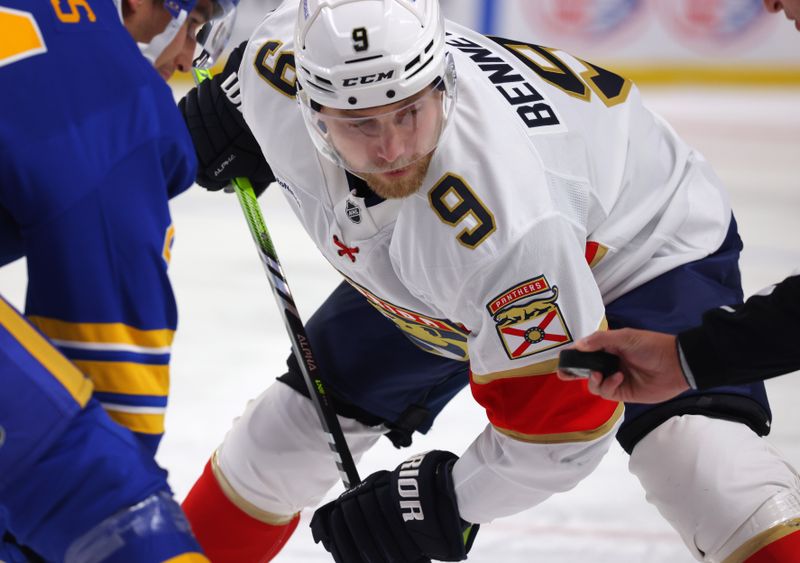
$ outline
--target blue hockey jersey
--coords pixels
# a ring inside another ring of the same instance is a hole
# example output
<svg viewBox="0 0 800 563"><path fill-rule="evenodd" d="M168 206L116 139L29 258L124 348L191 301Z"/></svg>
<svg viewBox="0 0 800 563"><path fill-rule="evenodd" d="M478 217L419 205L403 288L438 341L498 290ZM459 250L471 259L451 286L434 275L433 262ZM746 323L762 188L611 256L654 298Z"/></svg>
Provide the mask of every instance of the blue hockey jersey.
<svg viewBox="0 0 800 563"><path fill-rule="evenodd" d="M168 199L192 185L196 167L193 146L169 89L147 61L122 25L113 0L0 0L0 79L2 103L0 122L0 266L25 255L29 280L24 314L94 383L95 395L114 419L134 431L153 452L161 438L168 392L170 348L177 321L176 306L167 273L173 235Z"/></svg>

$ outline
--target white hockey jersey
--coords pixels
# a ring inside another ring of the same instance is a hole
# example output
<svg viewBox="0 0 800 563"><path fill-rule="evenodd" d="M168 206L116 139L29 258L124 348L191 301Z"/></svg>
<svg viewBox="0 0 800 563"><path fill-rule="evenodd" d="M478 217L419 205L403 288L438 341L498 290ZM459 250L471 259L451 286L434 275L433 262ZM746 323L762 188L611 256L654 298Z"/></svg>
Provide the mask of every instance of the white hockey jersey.
<svg viewBox="0 0 800 563"><path fill-rule="evenodd" d="M297 0L289 0L264 20L251 37L239 75L244 115L298 218L329 262L380 310L425 350L470 362L472 394L486 409L490 424L455 465L456 490L462 518L479 523L532 506L554 492L569 489L596 466L608 446L624 409L589 394L584 383L562 383L554 374L560 348L604 325L604 304L674 267L713 253L725 237L731 213L725 194L704 159L681 141L667 124L642 106L637 89L629 81L561 51L515 41L490 39L448 21L447 44L456 64L458 98L452 119L434 154L421 189L411 197L371 205L350 190L345 171L318 154L305 129L297 103L292 49Z"/></svg>

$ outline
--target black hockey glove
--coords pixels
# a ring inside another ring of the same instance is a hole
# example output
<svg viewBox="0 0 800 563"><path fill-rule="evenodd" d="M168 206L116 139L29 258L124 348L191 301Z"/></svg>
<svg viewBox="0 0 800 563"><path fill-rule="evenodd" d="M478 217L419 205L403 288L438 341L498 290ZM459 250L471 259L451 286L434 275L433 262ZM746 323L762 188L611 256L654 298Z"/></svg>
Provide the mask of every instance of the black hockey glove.
<svg viewBox="0 0 800 563"><path fill-rule="evenodd" d="M224 188L236 177L246 177L250 180L257 195L263 192L274 177L257 142L240 111L241 99L237 75L247 43L244 42L232 51L222 72L211 79L202 82L181 99L178 105L191 135L199 163L196 183L208 189L214 191Z"/></svg>
<svg viewBox="0 0 800 563"><path fill-rule="evenodd" d="M311 527L315 542L321 542L338 563L370 563L397 562L423 563L433 559L444 561L464 561L480 526L463 521L459 516L451 473L452 467L458 458L449 452L435 450L410 458L392 471L379 471L369 476L360 484L317 510L312 518Z"/></svg>

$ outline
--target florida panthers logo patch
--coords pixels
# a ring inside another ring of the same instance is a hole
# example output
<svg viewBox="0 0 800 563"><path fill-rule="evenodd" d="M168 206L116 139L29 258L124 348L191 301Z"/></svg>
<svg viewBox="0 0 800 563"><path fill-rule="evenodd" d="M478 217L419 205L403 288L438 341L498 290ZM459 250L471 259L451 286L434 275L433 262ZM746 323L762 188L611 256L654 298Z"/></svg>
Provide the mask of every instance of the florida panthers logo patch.
<svg viewBox="0 0 800 563"><path fill-rule="evenodd" d="M538 276L506 290L490 302L487 307L495 322L498 334L510 359L519 359L574 341L571 335L557 303L559 292L557 286L550 286L544 276Z"/></svg>

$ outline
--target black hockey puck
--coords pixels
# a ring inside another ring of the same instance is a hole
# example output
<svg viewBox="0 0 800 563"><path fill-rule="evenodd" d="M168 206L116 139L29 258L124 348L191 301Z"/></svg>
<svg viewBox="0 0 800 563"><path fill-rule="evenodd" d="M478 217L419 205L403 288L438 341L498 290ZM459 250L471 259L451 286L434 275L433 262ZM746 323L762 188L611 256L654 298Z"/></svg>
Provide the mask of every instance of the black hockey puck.
<svg viewBox="0 0 800 563"><path fill-rule="evenodd" d="M584 352L573 349L560 351L558 368L563 371L578 378L588 378L593 371L600 372L605 378L619 370L619 358L615 355L604 351L588 352Z"/></svg>

